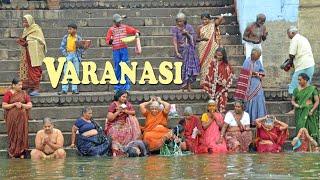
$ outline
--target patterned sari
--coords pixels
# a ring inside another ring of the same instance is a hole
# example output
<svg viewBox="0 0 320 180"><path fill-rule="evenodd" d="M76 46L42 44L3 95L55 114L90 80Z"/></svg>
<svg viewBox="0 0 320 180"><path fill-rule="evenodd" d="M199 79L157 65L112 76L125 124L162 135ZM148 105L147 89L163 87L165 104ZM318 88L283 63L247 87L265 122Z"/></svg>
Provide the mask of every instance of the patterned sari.
<svg viewBox="0 0 320 180"><path fill-rule="evenodd" d="M284 130L280 130L280 129L279 125L276 124L272 129L268 131L263 126L259 128L257 128L257 144L256 142L257 148L257 152L270 152L274 153L281 152L282 150L282 145L284 144L288 137L289 136L288 129ZM261 142L265 140L267 140L272 142L272 144L266 144Z"/></svg>
<svg viewBox="0 0 320 180"><path fill-rule="evenodd" d="M8 153L11 158L15 157L18 158L22 155L27 151L29 146L28 143L28 127L29 111L23 108L21 108L13 107L13 108L6 110L5 109L4 117L6 124L7 131L8 135L8 142L9 146L8 149ZM12 104L16 102L20 102L24 104L26 104L30 102L30 98L25 91L23 91L17 92L13 94L11 93L13 92L10 91L6 92L3 98L3 102L5 102L9 104Z"/></svg>
<svg viewBox="0 0 320 180"><path fill-rule="evenodd" d="M296 132L298 133L301 128L305 128L309 131L310 136L317 140L319 137L319 106L311 116L308 114L313 107L314 103L315 103L314 98L314 96L318 96L319 94L317 88L314 86L309 86L304 89L299 90L301 89L296 88L293 93L294 99L295 97L295 102L301 107L299 108L295 108L295 114Z"/></svg>
<svg viewBox="0 0 320 180"><path fill-rule="evenodd" d="M206 38L210 39L207 41L203 41L199 42L198 47L199 56L200 62L200 68L201 66L200 75L201 75L200 84L203 84L205 80L206 76L209 72L209 66L212 60L213 62L215 54L217 47L218 49L218 45L216 41L216 36L215 29L216 31L215 25L214 23L210 23L200 28L200 39L202 38Z"/></svg>
<svg viewBox="0 0 320 180"><path fill-rule="evenodd" d="M218 102L218 104L219 112L224 113L228 99L228 90L232 84L232 82L234 75L232 69L230 65L224 62L218 62L215 60L209 64L208 72L209 73L205 75L205 78L202 84L202 88L208 93L211 98L212 99Z"/></svg>

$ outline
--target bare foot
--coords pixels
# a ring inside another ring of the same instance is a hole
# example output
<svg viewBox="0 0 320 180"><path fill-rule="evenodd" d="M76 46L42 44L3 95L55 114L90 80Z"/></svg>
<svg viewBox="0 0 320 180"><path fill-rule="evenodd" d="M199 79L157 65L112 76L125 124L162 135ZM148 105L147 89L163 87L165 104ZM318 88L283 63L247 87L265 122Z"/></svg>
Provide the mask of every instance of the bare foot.
<svg viewBox="0 0 320 180"><path fill-rule="evenodd" d="M294 115L295 111L294 109L292 110L285 114L288 115Z"/></svg>

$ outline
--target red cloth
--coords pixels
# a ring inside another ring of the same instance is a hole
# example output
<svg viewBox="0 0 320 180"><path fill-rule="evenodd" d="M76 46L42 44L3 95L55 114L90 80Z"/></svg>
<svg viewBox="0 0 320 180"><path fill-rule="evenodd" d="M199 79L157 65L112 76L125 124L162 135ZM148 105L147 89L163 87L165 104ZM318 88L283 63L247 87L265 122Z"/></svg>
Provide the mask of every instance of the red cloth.
<svg viewBox="0 0 320 180"><path fill-rule="evenodd" d="M184 133L184 135L186 139L187 148L192 152L196 154L205 153L209 152L208 151L208 148L205 146L201 135L204 134L204 130L203 129L200 121L198 117L193 115L189 117L186 119L184 127L185 128ZM201 134L199 135L194 139L192 137L193 130L196 126L197 127Z"/></svg>
<svg viewBox="0 0 320 180"><path fill-rule="evenodd" d="M11 91L7 91L4 95L3 98L3 102L5 102L9 104L10 102L11 97L12 99L13 93ZM30 96L26 93L25 92L25 97L24 98L26 103L32 102L31 101L31 100Z"/></svg>
<svg viewBox="0 0 320 180"><path fill-rule="evenodd" d="M247 92L249 85L250 85L249 82L251 74L250 70L245 69L241 69L241 71L239 77L234 95L234 99L246 100Z"/></svg>
<svg viewBox="0 0 320 180"><path fill-rule="evenodd" d="M123 48L127 48L128 47L126 43L121 42L121 39L126 37L129 35L134 35L140 31L130 26L123 24L122 24L118 27L115 25L108 29L108 31L106 37L106 42L109 46L109 42L111 38L113 40L112 45L112 49L115 50Z"/></svg>
<svg viewBox="0 0 320 180"><path fill-rule="evenodd" d="M39 90L40 86L40 82L42 74L42 70L40 66L32 67L31 62L31 61L28 49L26 47L26 57L25 59L27 67L28 71L27 69L28 75L27 73L28 78L25 80L23 80L23 89L26 89Z"/></svg>
<svg viewBox="0 0 320 180"><path fill-rule="evenodd" d="M257 128L257 135L258 139L256 145L257 143L257 151L260 152L273 152L271 153L281 152L282 150L282 145L284 144L288 137L288 131L287 129L282 131L280 130L279 126L275 125L273 129L269 131L265 130L265 128L263 127ZM273 144L263 144L259 143L263 140L269 140L273 142Z"/></svg>

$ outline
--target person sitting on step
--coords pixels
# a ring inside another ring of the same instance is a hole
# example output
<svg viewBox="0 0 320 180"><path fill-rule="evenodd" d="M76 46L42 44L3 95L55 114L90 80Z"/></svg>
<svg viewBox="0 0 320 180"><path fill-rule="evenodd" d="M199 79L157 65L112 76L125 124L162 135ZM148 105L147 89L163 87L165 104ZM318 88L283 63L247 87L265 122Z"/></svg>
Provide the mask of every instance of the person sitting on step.
<svg viewBox="0 0 320 180"><path fill-rule="evenodd" d="M147 156L148 154L148 149L146 144L141 140L134 140L127 144L125 148L123 148L123 152L126 153L128 157L138 157Z"/></svg>
<svg viewBox="0 0 320 180"><path fill-rule="evenodd" d="M64 71L64 75L66 75L67 68L67 64L69 61L72 62L78 76L79 76L79 71L81 59L84 49L81 45L80 42L82 40L81 36L77 34L77 25L75 24L69 24L68 27L68 34L63 37L60 47L60 50L63 56L65 56L67 60L65 63L63 73ZM63 94L67 94L69 86L69 79L67 84L62 84L62 91L58 92L59 95ZM72 84L72 94L79 94L78 86L76 84Z"/></svg>
<svg viewBox="0 0 320 180"><path fill-rule="evenodd" d="M318 144L309 134L307 129L305 128L301 128L298 133L296 137L293 139L291 143L293 147L293 151L302 152L317 152L319 151L317 145L318 147Z"/></svg>
<svg viewBox="0 0 320 180"><path fill-rule="evenodd" d="M54 159L54 158L58 159L62 159L66 157L66 153L63 147L64 142L64 138L60 130L55 128L50 118L46 117L48 118L44 118L43 123L43 129L38 131L36 135L35 142L35 144L36 148L31 151L31 158L34 159Z"/></svg>

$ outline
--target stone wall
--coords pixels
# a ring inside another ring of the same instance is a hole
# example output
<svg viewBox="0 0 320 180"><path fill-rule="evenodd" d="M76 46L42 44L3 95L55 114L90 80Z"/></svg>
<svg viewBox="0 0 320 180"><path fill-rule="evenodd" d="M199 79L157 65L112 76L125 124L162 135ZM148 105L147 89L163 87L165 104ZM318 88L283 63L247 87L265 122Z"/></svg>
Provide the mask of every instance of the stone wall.
<svg viewBox="0 0 320 180"><path fill-rule="evenodd" d="M319 14L320 16L320 1L318 0L300 0L299 18L298 23L298 28L301 34L305 36L310 41L316 63L316 72L314 76L314 81L312 81L318 85L320 85L319 81L320 73L319 69L320 65L319 66L320 58L320 33L319 29L320 21Z"/></svg>

